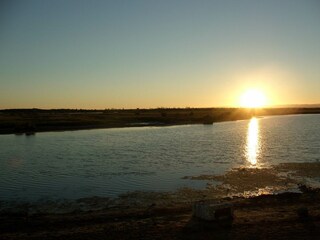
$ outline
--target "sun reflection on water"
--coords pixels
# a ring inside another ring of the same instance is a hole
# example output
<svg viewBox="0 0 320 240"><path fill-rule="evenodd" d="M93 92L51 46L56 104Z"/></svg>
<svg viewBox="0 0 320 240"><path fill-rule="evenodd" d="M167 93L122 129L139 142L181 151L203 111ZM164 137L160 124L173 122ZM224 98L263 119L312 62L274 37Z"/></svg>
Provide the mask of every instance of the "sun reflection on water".
<svg viewBox="0 0 320 240"><path fill-rule="evenodd" d="M252 165L257 165L257 160L259 153L259 144L260 146L259 139L259 124L258 119L257 119L253 117L250 121L248 125L247 139L246 152L246 158L248 162Z"/></svg>

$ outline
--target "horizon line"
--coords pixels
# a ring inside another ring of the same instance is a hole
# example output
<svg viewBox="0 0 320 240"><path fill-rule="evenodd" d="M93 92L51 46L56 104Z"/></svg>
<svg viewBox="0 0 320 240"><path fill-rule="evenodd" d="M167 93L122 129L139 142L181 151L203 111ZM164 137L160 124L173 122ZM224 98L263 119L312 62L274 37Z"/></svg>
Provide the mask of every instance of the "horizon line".
<svg viewBox="0 0 320 240"><path fill-rule="evenodd" d="M96 111L117 110L148 110L169 109L253 109L249 107L233 106L216 106L214 107L158 107L142 108L136 107L138 108L113 108L115 107L107 108L55 108L40 108L34 107L8 108L4 108L0 109L0 111L17 110L41 110L45 111L54 110L63 110L84 111ZM320 108L320 103L315 103L317 104L286 104L272 105L254 108L256 109L260 109L281 108Z"/></svg>

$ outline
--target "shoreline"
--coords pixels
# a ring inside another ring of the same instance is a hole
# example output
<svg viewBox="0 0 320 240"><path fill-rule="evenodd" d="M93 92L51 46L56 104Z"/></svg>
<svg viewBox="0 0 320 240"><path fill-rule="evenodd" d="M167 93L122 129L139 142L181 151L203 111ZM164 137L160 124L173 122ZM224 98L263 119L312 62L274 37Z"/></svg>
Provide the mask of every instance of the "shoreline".
<svg viewBox="0 0 320 240"><path fill-rule="evenodd" d="M234 220L226 224L220 221L207 222L199 220L192 216L192 204L183 204L165 207L151 206L147 208L118 208L89 212L76 212L65 214L46 214L30 216L1 216L0 239L110 239L225 239L299 239L315 239L320 236L320 190L316 189L312 191L300 193L284 193L276 195L264 195L245 199L241 198L232 200L226 199L221 202L233 205L234 213ZM308 211L306 216L300 214L301 211Z"/></svg>
<svg viewBox="0 0 320 240"><path fill-rule="evenodd" d="M218 180L222 183L217 186L208 185L205 190L185 189L170 193L148 192L131 192L122 195L115 201L109 198L97 197L83 198L68 202L63 201L53 202L47 202L37 206L27 203L9 207L10 208L3 211L4 203L0 202L1 209L0 214L0 239L139 239L210 239L214 238L223 239L285 239L289 238L300 239L314 239L320 236L320 185L312 186L312 181L308 182L308 179L318 178L320 174L320 162L311 163L284 163L275 165L271 168L254 169L250 168L239 168L233 169L222 175L212 175L186 176L187 179L198 180ZM220 203L232 204L234 211L234 221L226 224L218 221L209 222L197 219L192 214L192 205L199 202ZM289 192L291 186L296 186L300 192ZM271 186L274 190L281 189L280 193L267 191Z"/></svg>
<svg viewBox="0 0 320 240"><path fill-rule="evenodd" d="M66 213L76 211L87 211L118 207L133 206L144 208L154 204L164 206L179 204L189 202L237 198L241 197L248 198L263 195L274 194L274 195L286 192L301 192L306 189L320 189L320 184L319 180L320 174L320 162L289 162L263 167L240 166L232 168L221 174L199 175L184 176L180 178L190 181L202 181L205 183L203 188L194 188L187 186L168 191L160 191L134 190L121 193L116 196L91 195L89 196L85 195L75 199L69 199L62 196L59 198L41 198L29 201L21 199L0 200L0 215L4 212L8 212L27 211L31 214L46 213L57 213L56 210L61 213ZM7 205L9 211L5 210Z"/></svg>

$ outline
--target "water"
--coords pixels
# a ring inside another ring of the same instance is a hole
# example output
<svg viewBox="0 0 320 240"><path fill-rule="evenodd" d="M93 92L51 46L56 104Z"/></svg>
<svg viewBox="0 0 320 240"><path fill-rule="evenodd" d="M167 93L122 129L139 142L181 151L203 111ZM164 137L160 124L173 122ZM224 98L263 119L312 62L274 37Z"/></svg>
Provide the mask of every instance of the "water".
<svg viewBox="0 0 320 240"><path fill-rule="evenodd" d="M229 169L240 166L251 167L263 167L285 162L314 162L320 160L320 115L295 115L291 116L275 116L241 121L218 123L211 125L195 125L164 127L151 127L108 129L39 133L33 136L0 135L0 200L14 200L35 201L43 199L73 199L94 196L114 197L120 194L135 190L150 191L172 191L182 187L204 188L206 182L187 180L181 177L205 174L222 174Z"/></svg>

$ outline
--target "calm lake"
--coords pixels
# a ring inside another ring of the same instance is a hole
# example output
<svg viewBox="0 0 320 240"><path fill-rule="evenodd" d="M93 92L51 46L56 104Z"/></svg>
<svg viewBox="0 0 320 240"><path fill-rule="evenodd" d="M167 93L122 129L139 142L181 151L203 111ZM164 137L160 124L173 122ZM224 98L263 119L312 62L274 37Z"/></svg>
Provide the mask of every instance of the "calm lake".
<svg viewBox="0 0 320 240"><path fill-rule="evenodd" d="M166 127L148 127L108 129L37 133L33 136L0 135L0 200L12 200L35 201L45 199L73 199L93 196L114 197L122 193L138 190L147 191L172 191L182 187L203 188L206 183L202 181L194 181L185 179L181 177L205 174L222 174L229 169L242 166L249 167L265 167L283 162L315 162L320 160L320 115L293 115L289 116L274 116L241 121L217 123L210 125L190 125Z"/></svg>

